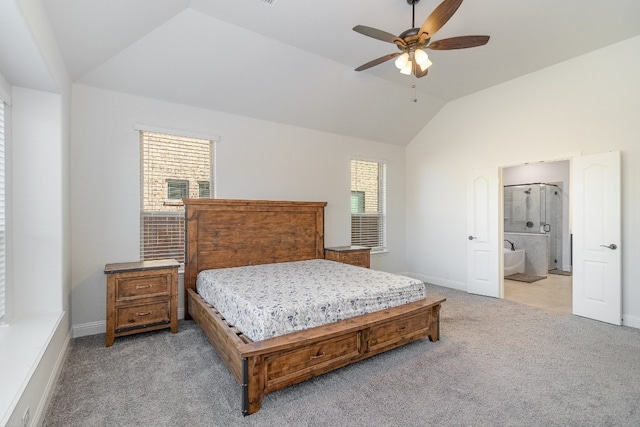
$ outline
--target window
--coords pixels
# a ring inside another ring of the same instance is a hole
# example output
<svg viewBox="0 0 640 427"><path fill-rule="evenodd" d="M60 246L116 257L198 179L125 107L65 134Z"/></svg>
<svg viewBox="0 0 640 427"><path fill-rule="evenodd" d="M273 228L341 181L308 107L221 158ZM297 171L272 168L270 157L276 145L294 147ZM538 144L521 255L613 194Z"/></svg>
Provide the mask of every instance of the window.
<svg viewBox="0 0 640 427"><path fill-rule="evenodd" d="M2 323L5 315L5 245L6 237L5 214L5 154L4 123L4 102L0 98L0 323Z"/></svg>
<svg viewBox="0 0 640 427"><path fill-rule="evenodd" d="M365 193L364 191L351 191L351 213L364 213L364 209Z"/></svg>
<svg viewBox="0 0 640 427"><path fill-rule="evenodd" d="M210 183L207 181L200 181L202 182L198 182L198 190L199 198L210 198Z"/></svg>
<svg viewBox="0 0 640 427"><path fill-rule="evenodd" d="M351 245L370 247L374 253L386 250L386 164L378 162L351 160Z"/></svg>
<svg viewBox="0 0 640 427"><path fill-rule="evenodd" d="M201 188L201 183L207 182L207 190L212 178L213 152L213 144L211 140L183 137L143 130L140 132L141 148L141 211L140 260L172 258L184 264L184 243L185 239L183 198L202 198L204 193ZM210 195L208 190L205 197Z"/></svg>
<svg viewBox="0 0 640 427"><path fill-rule="evenodd" d="M167 200L181 200L188 197L189 192L188 191L188 181L167 180Z"/></svg>

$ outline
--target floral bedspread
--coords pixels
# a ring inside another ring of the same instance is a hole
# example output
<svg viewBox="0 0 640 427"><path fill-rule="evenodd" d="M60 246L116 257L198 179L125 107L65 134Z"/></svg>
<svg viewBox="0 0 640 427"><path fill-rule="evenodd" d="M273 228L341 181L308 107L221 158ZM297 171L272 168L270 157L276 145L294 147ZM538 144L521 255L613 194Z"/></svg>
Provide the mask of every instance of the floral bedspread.
<svg viewBox="0 0 640 427"><path fill-rule="evenodd" d="M196 286L199 294L219 311L227 320L248 337L255 341L313 327L419 300L426 297L425 286L420 280L389 273L321 259L211 270L199 272Z"/></svg>

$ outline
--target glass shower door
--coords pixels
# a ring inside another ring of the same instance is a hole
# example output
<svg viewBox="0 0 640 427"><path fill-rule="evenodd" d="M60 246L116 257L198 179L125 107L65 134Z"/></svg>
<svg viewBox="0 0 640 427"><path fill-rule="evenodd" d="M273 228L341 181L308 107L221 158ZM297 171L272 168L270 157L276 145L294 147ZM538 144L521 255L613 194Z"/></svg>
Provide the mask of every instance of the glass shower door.
<svg viewBox="0 0 640 427"><path fill-rule="evenodd" d="M541 232L549 235L549 249L548 253L549 257L549 270L555 269L562 270L563 263L562 260L562 191L561 186L554 184L541 184L544 189L540 192L544 193L544 204L541 205L541 214L543 209L544 211L541 223Z"/></svg>

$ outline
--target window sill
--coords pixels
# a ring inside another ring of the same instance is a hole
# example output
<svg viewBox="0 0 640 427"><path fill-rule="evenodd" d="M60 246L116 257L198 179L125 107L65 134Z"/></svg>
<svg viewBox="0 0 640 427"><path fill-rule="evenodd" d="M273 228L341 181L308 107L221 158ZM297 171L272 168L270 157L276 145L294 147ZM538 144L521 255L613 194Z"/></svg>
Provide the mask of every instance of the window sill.
<svg viewBox="0 0 640 427"><path fill-rule="evenodd" d="M37 367L51 339L65 313L61 312L19 319L0 327L0 377L2 379L2 386L0 392L0 425L5 425L15 408L32 375Z"/></svg>

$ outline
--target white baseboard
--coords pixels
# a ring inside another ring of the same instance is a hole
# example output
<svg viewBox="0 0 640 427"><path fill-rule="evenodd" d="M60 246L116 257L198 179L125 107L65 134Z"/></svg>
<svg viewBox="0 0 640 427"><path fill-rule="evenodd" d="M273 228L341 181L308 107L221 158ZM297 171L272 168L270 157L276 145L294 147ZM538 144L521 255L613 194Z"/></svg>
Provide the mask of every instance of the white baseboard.
<svg viewBox="0 0 640 427"><path fill-rule="evenodd" d="M106 332L106 321L99 321L86 323L72 326L72 337L75 338L85 336L98 334Z"/></svg>
<svg viewBox="0 0 640 427"><path fill-rule="evenodd" d="M466 292L466 283L430 276L407 272L400 273L400 274L422 280L423 282L464 291ZM622 325L625 326L640 329L640 316L634 315L627 315L623 314L623 318Z"/></svg>
<svg viewBox="0 0 640 427"><path fill-rule="evenodd" d="M82 324L72 326L72 337L76 338L84 336L100 334L106 332L106 323L105 319L100 321L90 322ZM179 306L178 311L178 319L184 319L184 308Z"/></svg>
<svg viewBox="0 0 640 427"><path fill-rule="evenodd" d="M405 272L403 275L415 278L427 283L459 290L466 292L467 288L466 283L448 279L418 274L417 273Z"/></svg>
<svg viewBox="0 0 640 427"><path fill-rule="evenodd" d="M640 316L628 315L623 314L623 320L622 322L623 326L626 326L634 328L640 329Z"/></svg>

